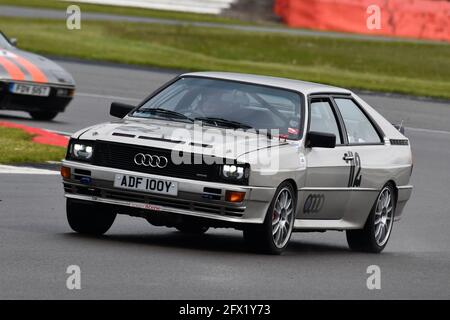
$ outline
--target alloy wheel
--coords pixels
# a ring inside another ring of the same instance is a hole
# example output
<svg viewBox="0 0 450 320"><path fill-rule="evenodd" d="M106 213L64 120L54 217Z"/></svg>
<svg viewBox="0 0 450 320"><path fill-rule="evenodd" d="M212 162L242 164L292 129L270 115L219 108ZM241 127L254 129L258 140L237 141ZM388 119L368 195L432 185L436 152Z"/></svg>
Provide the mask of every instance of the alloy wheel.
<svg viewBox="0 0 450 320"><path fill-rule="evenodd" d="M272 235L274 243L278 248L283 248L288 241L292 232L294 219L294 203L292 194L289 188L283 188L279 193L276 199L275 203L273 207L272 218Z"/></svg>
<svg viewBox="0 0 450 320"><path fill-rule="evenodd" d="M381 192L378 197L375 210L374 229L374 234L377 245L382 246L386 243L389 238L393 223L393 213L394 213L392 192L389 187L385 187Z"/></svg>

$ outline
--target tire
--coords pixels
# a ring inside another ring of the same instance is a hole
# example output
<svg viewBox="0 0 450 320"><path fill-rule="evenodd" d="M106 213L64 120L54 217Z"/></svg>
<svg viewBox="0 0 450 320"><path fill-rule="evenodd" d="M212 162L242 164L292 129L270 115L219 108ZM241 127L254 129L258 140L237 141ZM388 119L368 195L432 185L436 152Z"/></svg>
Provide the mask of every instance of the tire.
<svg viewBox="0 0 450 320"><path fill-rule="evenodd" d="M32 111L34 112L29 112L29 113L34 120L49 121L54 119L58 114L58 112L46 111Z"/></svg>
<svg viewBox="0 0 450 320"><path fill-rule="evenodd" d="M201 235L207 232L209 228L210 227L202 225L190 223L183 223L178 225L177 224L176 229L179 231L185 234L197 235Z"/></svg>
<svg viewBox="0 0 450 320"><path fill-rule="evenodd" d="M295 219L296 205L296 194L291 184L287 182L283 182L277 189L274 197L269 207L262 225L256 225L245 228L243 233L245 241L254 249L270 254L279 255L285 250L289 243L292 232ZM288 196L288 198L283 197Z"/></svg>
<svg viewBox="0 0 450 320"><path fill-rule="evenodd" d="M394 221L396 200L395 195L394 188L391 184L387 184L382 188L368 217L363 229L357 230L347 230L346 233L348 245L352 250L357 251L375 253L379 253L384 249L388 242L393 226Z"/></svg>
<svg viewBox="0 0 450 320"><path fill-rule="evenodd" d="M71 199L67 199L66 204L67 219L69 224L73 231L82 234L97 235L101 235L108 231L112 225L117 215L107 206L84 201L75 201Z"/></svg>

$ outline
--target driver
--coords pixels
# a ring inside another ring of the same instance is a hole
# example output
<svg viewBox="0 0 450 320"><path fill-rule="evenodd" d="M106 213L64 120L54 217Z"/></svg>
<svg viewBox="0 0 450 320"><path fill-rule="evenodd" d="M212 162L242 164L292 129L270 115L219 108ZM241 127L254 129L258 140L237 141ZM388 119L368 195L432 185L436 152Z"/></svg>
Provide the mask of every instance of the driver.
<svg viewBox="0 0 450 320"><path fill-rule="evenodd" d="M223 90L214 89L210 89L202 93L201 99L198 103L197 107L193 111L194 117L216 117L221 118L226 116L230 112L229 108L227 108L226 104L222 99L224 92Z"/></svg>

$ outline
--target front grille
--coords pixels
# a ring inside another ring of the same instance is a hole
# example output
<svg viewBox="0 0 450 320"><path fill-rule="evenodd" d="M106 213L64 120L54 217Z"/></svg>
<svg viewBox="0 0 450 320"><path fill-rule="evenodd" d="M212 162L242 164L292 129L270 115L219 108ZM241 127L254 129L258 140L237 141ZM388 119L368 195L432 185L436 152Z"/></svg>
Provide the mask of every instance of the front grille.
<svg viewBox="0 0 450 320"><path fill-rule="evenodd" d="M46 97L34 96L26 95L14 94L9 91L9 82L0 82L0 109L22 110L31 111L46 109L51 109L55 111L63 111L65 107L70 101L73 98L69 97L56 96L56 87L51 87L50 91L50 95Z"/></svg>
<svg viewBox="0 0 450 320"><path fill-rule="evenodd" d="M165 149L110 142L102 141L97 141L95 145L94 157L92 163L95 165L109 167L119 169L158 175L196 180L232 183L228 180L224 181L220 174L221 164L209 164L205 163L200 155L189 154L187 155L179 154L184 159L191 159L190 163L176 164L172 162L171 150ZM154 155L166 157L168 160L167 166L163 168L154 167L141 165L137 165L134 161L134 156L139 153ZM196 159L202 159L202 163L199 164L194 161L194 157L199 157ZM248 181L242 181L237 184L248 184Z"/></svg>

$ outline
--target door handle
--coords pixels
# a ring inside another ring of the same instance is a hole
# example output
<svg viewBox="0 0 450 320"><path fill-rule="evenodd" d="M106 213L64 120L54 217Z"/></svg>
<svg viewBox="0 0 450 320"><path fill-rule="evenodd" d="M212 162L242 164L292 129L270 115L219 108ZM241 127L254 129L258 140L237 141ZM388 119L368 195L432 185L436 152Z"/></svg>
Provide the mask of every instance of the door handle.
<svg viewBox="0 0 450 320"><path fill-rule="evenodd" d="M354 160L354 156L352 155L350 155L344 154L343 160L347 161L351 161Z"/></svg>

